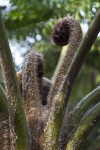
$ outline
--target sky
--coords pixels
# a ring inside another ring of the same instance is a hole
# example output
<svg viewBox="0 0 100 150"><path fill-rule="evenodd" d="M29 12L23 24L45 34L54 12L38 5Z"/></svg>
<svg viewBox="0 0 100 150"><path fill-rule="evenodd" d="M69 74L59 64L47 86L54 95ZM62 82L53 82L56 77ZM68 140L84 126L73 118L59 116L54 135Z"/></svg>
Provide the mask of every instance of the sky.
<svg viewBox="0 0 100 150"><path fill-rule="evenodd" d="M0 6L2 6L6 5L6 7L9 3L9 0L0 0Z"/></svg>

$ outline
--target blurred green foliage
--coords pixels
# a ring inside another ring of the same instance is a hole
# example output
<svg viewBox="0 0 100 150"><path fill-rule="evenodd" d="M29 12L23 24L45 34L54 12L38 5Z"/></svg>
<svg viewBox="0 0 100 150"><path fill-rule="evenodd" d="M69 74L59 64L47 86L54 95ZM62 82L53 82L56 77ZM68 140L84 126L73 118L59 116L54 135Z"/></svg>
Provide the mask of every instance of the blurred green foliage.
<svg viewBox="0 0 100 150"><path fill-rule="evenodd" d="M11 6L11 10L6 14L5 12L5 24L6 28L9 32L9 37L12 37L13 39L14 34L18 39L21 37L25 39L27 37L25 36L30 36L36 38L36 35L39 34L44 37L46 33L51 32L52 26L57 19L60 18L64 17L69 15L74 17L80 21L88 24L92 21L91 20L94 16L97 10L100 6L99 0L85 0L83 1L77 0L36 0L38 1L32 0L28 1L22 0L10 0ZM44 32L44 27L45 28L45 34Z"/></svg>
<svg viewBox="0 0 100 150"><path fill-rule="evenodd" d="M25 41L27 37L32 37L35 41L33 44L27 43L30 47L31 50L31 48L39 50L44 56L44 60L45 76L49 78L51 78L53 74L57 64L60 54L60 52L62 48L54 45L51 40L51 34L53 26L57 20L63 17L69 16L73 16L75 18L79 21L81 25L85 23L88 27L91 22L97 11L100 7L100 1L98 0L66 0L28 0L30 1L24 0L10 0L11 5L11 9L8 11L3 11L3 15L5 26L7 30L9 39L11 39L16 38L20 44L20 41ZM70 98L69 105L69 109L73 108L78 101L89 92L95 88L99 83L100 85L100 37L98 37L97 41L96 41L91 50L81 70L74 87ZM89 143L91 138L95 138L100 132L97 125L97 127L93 130L96 130L96 136L95 134L93 135L94 131L90 135L87 140L87 143ZM41 38L39 40L37 37L38 34ZM2 81L0 78L0 82Z"/></svg>

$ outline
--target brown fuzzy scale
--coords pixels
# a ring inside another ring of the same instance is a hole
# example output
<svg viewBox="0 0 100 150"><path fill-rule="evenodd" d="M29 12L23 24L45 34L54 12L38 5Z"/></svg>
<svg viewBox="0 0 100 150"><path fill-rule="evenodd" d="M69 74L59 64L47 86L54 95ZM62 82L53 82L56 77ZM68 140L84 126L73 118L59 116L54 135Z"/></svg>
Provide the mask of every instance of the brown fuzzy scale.
<svg viewBox="0 0 100 150"><path fill-rule="evenodd" d="M4 113L0 112L0 150L10 150L11 149L10 136L10 132L9 119L8 118Z"/></svg>

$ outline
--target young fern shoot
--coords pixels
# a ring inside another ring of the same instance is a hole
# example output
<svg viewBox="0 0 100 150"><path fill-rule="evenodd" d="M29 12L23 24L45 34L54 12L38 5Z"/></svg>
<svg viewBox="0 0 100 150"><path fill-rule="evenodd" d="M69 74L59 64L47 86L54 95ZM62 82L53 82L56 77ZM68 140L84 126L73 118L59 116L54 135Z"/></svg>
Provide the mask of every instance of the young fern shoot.
<svg viewBox="0 0 100 150"><path fill-rule="evenodd" d="M61 66L59 68L58 72L54 81L53 86L52 88L48 99L49 99L48 108L50 108L55 101L54 100L55 98L58 94L62 87L63 81L64 83L65 76L68 70L69 66L78 47L82 38L82 32L81 28L79 24L75 19L71 18L64 18L60 20L59 20L54 27L52 33L52 38L55 44L60 45L58 46L63 46L69 44L68 47L68 48L62 62Z"/></svg>
<svg viewBox="0 0 100 150"><path fill-rule="evenodd" d="M57 22L57 23L54 28L52 33L52 37L55 43L61 46L65 45L69 43L69 44L68 48L64 57L61 65L59 68L57 75L55 79L49 95L48 100L48 109L50 110L48 116L48 121L47 125L45 129L44 140L45 142L43 146L45 147L44 149L52 150L58 148L58 141L63 118L66 105L65 104L64 100L63 93L60 93L62 89L63 85L65 81L65 77L67 73L69 67L77 49L80 43L82 36L82 31L80 26L78 22L72 18L64 18ZM52 141L53 139L53 143L52 145ZM58 118L60 119L57 119Z"/></svg>
<svg viewBox="0 0 100 150"><path fill-rule="evenodd" d="M27 118L27 120L29 128L32 144L31 145L31 150L40 149L39 139L41 132L41 108L42 100L40 88L42 84L43 71L43 67L42 64L43 60L42 55L35 51L32 51L25 57L22 69L22 97L24 102L24 106Z"/></svg>
<svg viewBox="0 0 100 150"><path fill-rule="evenodd" d="M43 56L39 53L37 51L31 50L25 57L24 62L22 67L22 71L18 73L17 74L19 81L20 86L22 91L22 97L24 102L24 106L27 118L28 125L30 133L31 141L31 150L40 150L41 148L40 140L39 140L42 133L43 133L44 123L45 110L44 108L47 102L47 99L48 93L51 87L51 83L48 79L44 78L43 77L44 72L43 67Z"/></svg>

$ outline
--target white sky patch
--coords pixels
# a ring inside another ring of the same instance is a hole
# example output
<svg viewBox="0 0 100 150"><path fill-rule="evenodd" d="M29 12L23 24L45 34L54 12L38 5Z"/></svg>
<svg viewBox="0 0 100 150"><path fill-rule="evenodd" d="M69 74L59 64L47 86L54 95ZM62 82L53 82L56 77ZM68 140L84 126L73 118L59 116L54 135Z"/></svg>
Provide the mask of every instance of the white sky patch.
<svg viewBox="0 0 100 150"><path fill-rule="evenodd" d="M9 0L0 0L0 6L8 6L9 4Z"/></svg>
<svg viewBox="0 0 100 150"><path fill-rule="evenodd" d="M41 39L41 37L39 34L37 36L36 34L36 38L39 42Z"/></svg>
<svg viewBox="0 0 100 150"><path fill-rule="evenodd" d="M32 44L35 43L35 40L32 38L28 36L27 35L26 40Z"/></svg>
<svg viewBox="0 0 100 150"><path fill-rule="evenodd" d="M85 14L83 10L80 10L80 13L84 18Z"/></svg>
<svg viewBox="0 0 100 150"><path fill-rule="evenodd" d="M6 7L6 12L9 12L11 8L11 3L10 5L9 0L0 0L0 6L6 6L7 8Z"/></svg>
<svg viewBox="0 0 100 150"><path fill-rule="evenodd" d="M82 30L85 34L88 30L88 25L86 24L81 24ZM100 37L100 33L99 31L98 37Z"/></svg>
<svg viewBox="0 0 100 150"><path fill-rule="evenodd" d="M85 34L86 33L88 29L88 25L86 24L81 24L82 30Z"/></svg>
<svg viewBox="0 0 100 150"><path fill-rule="evenodd" d="M10 41L9 39L9 43L12 54L15 62L17 66L19 66L21 68L23 60L23 56L27 51L27 46L25 47L21 47L20 43L16 43L18 42L16 40L12 40Z"/></svg>

